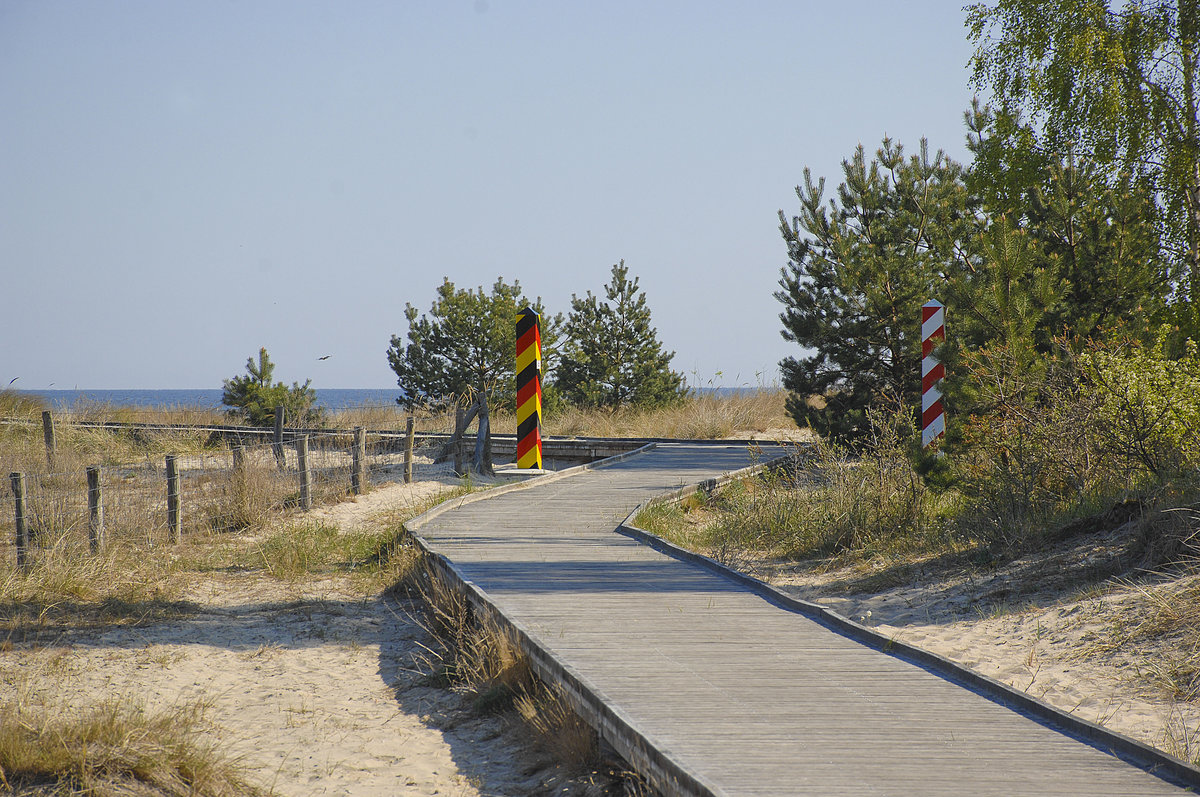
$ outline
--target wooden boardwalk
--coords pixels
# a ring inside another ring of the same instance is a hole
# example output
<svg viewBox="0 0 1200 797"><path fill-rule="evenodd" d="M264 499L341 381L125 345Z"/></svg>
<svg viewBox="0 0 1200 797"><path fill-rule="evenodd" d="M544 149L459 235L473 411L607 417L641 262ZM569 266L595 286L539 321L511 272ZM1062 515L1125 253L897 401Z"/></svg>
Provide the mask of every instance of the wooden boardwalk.
<svg viewBox="0 0 1200 797"><path fill-rule="evenodd" d="M542 675L558 680L609 741L666 794L773 795L1155 795L1183 793L1179 785L1107 753L1102 742L1085 743L930 670L837 632L826 622L789 611L713 570L669 556L614 531L633 508L656 495L751 465L746 445L659 444L652 450L573 475L531 482L527 487L433 511L408 526L481 603L491 606L516 628Z"/></svg>

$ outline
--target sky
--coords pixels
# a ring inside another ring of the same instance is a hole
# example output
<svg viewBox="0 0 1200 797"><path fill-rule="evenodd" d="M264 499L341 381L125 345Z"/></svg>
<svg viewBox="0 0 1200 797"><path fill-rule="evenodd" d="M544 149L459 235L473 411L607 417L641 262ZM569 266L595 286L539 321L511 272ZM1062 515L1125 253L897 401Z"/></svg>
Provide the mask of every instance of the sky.
<svg viewBox="0 0 1200 797"><path fill-rule="evenodd" d="M828 1L518 0L0 0L0 373L0 384L29 389L217 389L266 346L283 382L311 380L315 389L394 387L386 353L392 336L407 333L406 302L427 313L443 278L471 288L515 280L551 312L569 312L572 295L602 294L613 264L623 259L645 294L662 344L694 387L778 385L780 360L803 352L782 338L776 284L787 261L777 213L797 214L796 188L807 166L834 191L845 160L861 142L872 153L886 134L915 152L922 137L960 162L968 159L962 115L973 97L967 65L972 51L960 2Z"/></svg>

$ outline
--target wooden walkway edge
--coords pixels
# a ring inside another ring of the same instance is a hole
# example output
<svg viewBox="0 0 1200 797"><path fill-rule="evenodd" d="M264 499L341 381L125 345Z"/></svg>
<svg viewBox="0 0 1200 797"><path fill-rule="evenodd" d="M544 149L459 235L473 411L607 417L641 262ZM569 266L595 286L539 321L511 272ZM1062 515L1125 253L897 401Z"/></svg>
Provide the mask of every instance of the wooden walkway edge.
<svg viewBox="0 0 1200 797"><path fill-rule="evenodd" d="M782 794L1168 794L1200 785L1200 770L1134 740L1067 714L939 656L890 639L815 604L807 603L634 528L629 518L650 496L680 495L761 465L712 446L658 445L609 460L447 502L405 525L446 579L468 594L475 609L514 631L540 677L561 686L582 716L662 793L671 795ZM762 657L763 683L741 683L761 665L740 669L740 657ZM746 695L775 688L780 693L750 707ZM678 601L686 620L653 616ZM927 761L909 761L908 753L945 746ZM671 486L669 477L682 462L689 479ZM623 614L629 605L642 608L649 621ZM998 721L995 708L1026 722ZM605 491L620 498L613 507L604 503ZM754 634L763 628L772 630L766 640ZM612 627L601 627L609 615L617 617ZM709 714L697 707L720 702ZM863 750L880 759L863 761ZM524 511L539 513L536 524Z"/></svg>

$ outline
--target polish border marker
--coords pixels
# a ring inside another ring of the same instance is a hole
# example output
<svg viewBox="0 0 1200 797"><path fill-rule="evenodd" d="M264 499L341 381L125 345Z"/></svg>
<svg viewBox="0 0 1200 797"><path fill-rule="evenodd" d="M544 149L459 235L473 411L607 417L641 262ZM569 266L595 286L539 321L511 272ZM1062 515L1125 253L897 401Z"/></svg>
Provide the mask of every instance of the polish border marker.
<svg viewBox="0 0 1200 797"><path fill-rule="evenodd" d="M945 340L944 313L944 306L936 301L931 301L922 306L922 446L927 449L940 437L945 435L945 415L942 401L941 382L945 375L945 366L933 357L932 352L937 343Z"/></svg>

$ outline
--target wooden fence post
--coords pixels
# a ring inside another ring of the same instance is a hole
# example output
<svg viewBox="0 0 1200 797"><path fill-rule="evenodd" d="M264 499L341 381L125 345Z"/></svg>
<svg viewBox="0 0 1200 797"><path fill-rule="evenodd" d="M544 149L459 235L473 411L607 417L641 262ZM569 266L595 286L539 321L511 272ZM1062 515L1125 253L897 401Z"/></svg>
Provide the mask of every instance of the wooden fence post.
<svg viewBox="0 0 1200 797"><path fill-rule="evenodd" d="M167 497L168 531L170 543L179 543L181 536L180 481L176 455L166 455Z"/></svg>
<svg viewBox="0 0 1200 797"><path fill-rule="evenodd" d="M311 472L309 464L309 439L308 435L301 435L296 441L296 445L300 486L300 506L303 511L308 511L312 508L311 491Z"/></svg>
<svg viewBox="0 0 1200 797"><path fill-rule="evenodd" d="M351 482L352 492L356 495L365 494L365 462L366 458L365 439L365 430L362 426L354 428L354 443L352 449L352 459Z"/></svg>
<svg viewBox="0 0 1200 797"><path fill-rule="evenodd" d="M13 471L10 475L12 490L14 494L16 530L16 547L17 567L23 569L29 566L28 551L29 538L26 522L25 499L25 477L23 473Z"/></svg>
<svg viewBox="0 0 1200 797"><path fill-rule="evenodd" d="M283 444L284 436L284 427L286 420L286 409L282 406L276 406L274 413L274 430L273 443L274 453L279 469L283 471L286 467L286 457Z"/></svg>
<svg viewBox="0 0 1200 797"><path fill-rule="evenodd" d="M404 483L410 483L413 481L413 457L415 433L415 416L409 415L406 422L406 428L404 468Z"/></svg>
<svg viewBox="0 0 1200 797"><path fill-rule="evenodd" d="M89 540L92 553L98 553L103 550L105 543L105 537L100 466L88 466L87 470L89 517Z"/></svg>
<svg viewBox="0 0 1200 797"><path fill-rule="evenodd" d="M51 471L55 469L56 449L56 439L52 413L48 409L42 413L44 439L48 466Z"/></svg>

